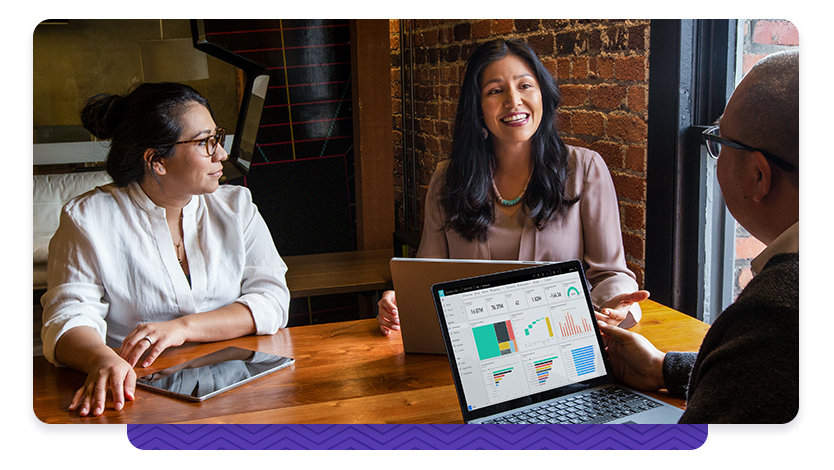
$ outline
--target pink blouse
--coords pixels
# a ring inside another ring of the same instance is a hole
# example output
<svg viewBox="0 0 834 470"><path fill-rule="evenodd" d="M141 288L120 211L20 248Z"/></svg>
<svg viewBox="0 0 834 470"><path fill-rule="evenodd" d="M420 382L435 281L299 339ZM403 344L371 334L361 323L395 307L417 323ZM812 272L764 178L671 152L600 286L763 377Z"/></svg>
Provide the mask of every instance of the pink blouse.
<svg viewBox="0 0 834 470"><path fill-rule="evenodd" d="M488 228L486 241L467 240L453 230L444 228L446 217L440 202L440 192L447 161L440 162L430 181L425 204L425 214L422 236L417 256L426 258L477 259L494 259L492 253L513 253L516 246L506 246L507 242L518 246L517 260L532 261L558 261L577 259L584 263L587 278L592 287L591 296L593 304L598 307L617 295L638 291L635 275L626 267L620 222L618 203L613 182L604 161L598 153L584 148L567 146L569 153L566 199L581 195L578 202L569 207L563 218L550 221L543 230L538 230L531 218L527 218L521 230L520 238L509 236L506 232L510 224L498 223ZM641 319L641 311L638 304L633 304L627 317L619 326L626 328L631 327ZM499 209L495 218L505 217ZM496 242L502 245L492 247Z"/></svg>

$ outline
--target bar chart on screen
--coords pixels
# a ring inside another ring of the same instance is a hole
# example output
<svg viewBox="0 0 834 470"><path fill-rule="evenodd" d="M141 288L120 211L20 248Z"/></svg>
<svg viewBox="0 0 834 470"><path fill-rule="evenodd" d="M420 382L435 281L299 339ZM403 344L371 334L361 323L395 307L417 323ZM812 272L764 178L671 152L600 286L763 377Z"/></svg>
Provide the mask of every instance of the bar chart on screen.
<svg viewBox="0 0 834 470"><path fill-rule="evenodd" d="M493 360L487 361L481 364L481 369L486 390L496 402L515 398L521 394L526 393L528 387L522 367L523 367L517 356L511 357L497 358Z"/></svg>
<svg viewBox="0 0 834 470"><path fill-rule="evenodd" d="M564 307L565 306L562 306L550 309L558 326L558 330L560 337L566 339L589 335L593 333L593 328L587 315L579 315L575 312Z"/></svg>
<svg viewBox="0 0 834 470"><path fill-rule="evenodd" d="M570 350L571 361L568 363L572 366L570 372L573 372L576 376L580 377L584 375L593 374L596 370L596 362L595 351L593 345L588 345L574 348Z"/></svg>

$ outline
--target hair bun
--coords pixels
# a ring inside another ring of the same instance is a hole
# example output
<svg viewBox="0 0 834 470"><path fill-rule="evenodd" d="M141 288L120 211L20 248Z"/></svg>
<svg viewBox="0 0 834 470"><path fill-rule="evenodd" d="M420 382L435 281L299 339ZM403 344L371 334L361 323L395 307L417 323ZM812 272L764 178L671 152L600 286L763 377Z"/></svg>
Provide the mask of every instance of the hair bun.
<svg viewBox="0 0 834 470"><path fill-rule="evenodd" d="M112 137L115 129L121 121L122 115L122 104L124 99L121 95L103 94L98 94L90 97L81 112L81 120L83 125L91 134L100 139L108 139Z"/></svg>

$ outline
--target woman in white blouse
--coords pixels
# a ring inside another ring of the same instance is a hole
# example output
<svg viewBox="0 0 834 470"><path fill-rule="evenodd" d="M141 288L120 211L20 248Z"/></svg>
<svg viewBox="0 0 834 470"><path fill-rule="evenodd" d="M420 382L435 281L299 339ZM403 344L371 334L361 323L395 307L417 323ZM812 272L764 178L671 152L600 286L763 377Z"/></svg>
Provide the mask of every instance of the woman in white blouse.
<svg viewBox="0 0 834 470"><path fill-rule="evenodd" d="M184 84L142 84L126 95L96 95L90 99L81 114L84 125L95 137L112 140L105 167L114 182L73 199L62 210L60 224L49 248L48 289L41 301L44 308L42 336L45 357L56 365L65 365L89 374L85 383L74 395L68 408L83 415L103 413L108 392L117 411L134 398L136 376L133 366L148 367L163 350L189 342L219 341L250 334L272 334L286 325L289 295L285 280L286 267L276 250L267 227L245 187L219 184L223 162L228 156L223 147L226 132L215 124L208 103L199 93Z"/></svg>

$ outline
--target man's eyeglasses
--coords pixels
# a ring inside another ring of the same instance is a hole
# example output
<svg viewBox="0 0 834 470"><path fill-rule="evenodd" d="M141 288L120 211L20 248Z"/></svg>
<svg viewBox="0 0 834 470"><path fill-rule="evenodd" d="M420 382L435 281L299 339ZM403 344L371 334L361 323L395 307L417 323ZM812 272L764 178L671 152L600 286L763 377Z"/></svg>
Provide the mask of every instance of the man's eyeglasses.
<svg viewBox="0 0 834 470"><path fill-rule="evenodd" d="M217 146L224 146L226 134L224 128L217 128L214 134L204 138L174 142L172 145L191 143L196 143L198 142L203 144L207 152L207 156L212 157L216 152Z"/></svg>
<svg viewBox="0 0 834 470"><path fill-rule="evenodd" d="M732 140L724 138L718 135L719 129L718 125L706 129L703 133L703 137L705 141L708 153L711 157L717 160L721 150L721 146L725 145L731 148L748 151L757 151L763 154L769 160L782 169L788 171L792 171L796 170L796 166L764 150L748 146Z"/></svg>

